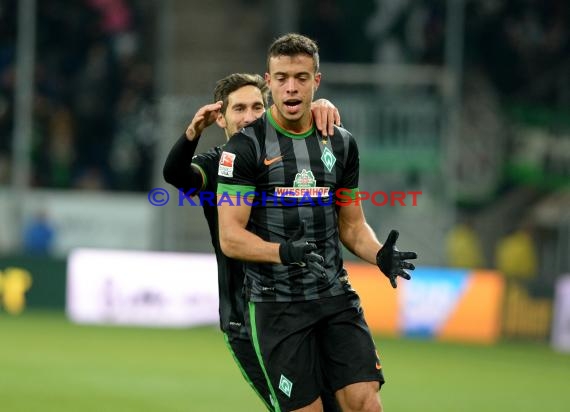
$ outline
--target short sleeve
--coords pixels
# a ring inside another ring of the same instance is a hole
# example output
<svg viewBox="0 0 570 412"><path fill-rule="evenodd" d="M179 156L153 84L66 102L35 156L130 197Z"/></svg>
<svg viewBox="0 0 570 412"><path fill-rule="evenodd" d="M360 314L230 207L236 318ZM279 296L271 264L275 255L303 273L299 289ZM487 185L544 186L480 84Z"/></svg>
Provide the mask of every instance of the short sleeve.
<svg viewBox="0 0 570 412"><path fill-rule="evenodd" d="M201 175L203 184L199 191L205 190L214 192L216 190L217 182L217 175L219 160L219 148L212 148L206 152L195 155L192 159L192 165Z"/></svg>
<svg viewBox="0 0 570 412"><path fill-rule="evenodd" d="M218 166L218 184L217 193L220 194L226 193L231 195L239 192L243 193L255 189L257 177L259 173L258 168L258 161L259 157L253 139L245 134L240 133L233 136L227 144L223 147Z"/></svg>
<svg viewBox="0 0 570 412"><path fill-rule="evenodd" d="M356 141L352 135L349 135L347 159L344 172L340 183L342 188L354 189L358 188L359 182L359 153Z"/></svg>

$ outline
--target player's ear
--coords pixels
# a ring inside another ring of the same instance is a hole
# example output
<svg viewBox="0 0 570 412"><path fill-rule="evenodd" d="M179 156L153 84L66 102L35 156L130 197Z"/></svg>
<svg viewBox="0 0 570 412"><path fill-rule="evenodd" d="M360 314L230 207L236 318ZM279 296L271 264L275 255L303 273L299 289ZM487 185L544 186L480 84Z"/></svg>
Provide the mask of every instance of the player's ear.
<svg viewBox="0 0 570 412"><path fill-rule="evenodd" d="M317 72L315 75L315 90L317 90L320 84L321 80L321 72Z"/></svg>
<svg viewBox="0 0 570 412"><path fill-rule="evenodd" d="M220 113L217 118L216 121L217 125L221 128L224 129L227 127L227 123L223 115Z"/></svg>

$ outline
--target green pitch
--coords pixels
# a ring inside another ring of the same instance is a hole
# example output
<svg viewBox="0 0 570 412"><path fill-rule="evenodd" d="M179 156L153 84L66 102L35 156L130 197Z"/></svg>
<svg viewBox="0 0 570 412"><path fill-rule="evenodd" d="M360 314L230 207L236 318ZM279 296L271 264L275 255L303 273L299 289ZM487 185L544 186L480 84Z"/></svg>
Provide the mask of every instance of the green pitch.
<svg viewBox="0 0 570 412"><path fill-rule="evenodd" d="M228 351L218 330L213 327L182 330L78 326L68 322L62 314L30 312L16 318L0 313L0 411L13 412L130 412L172 412L176 411L211 412L223 411L242 412L263 411L261 404L242 378ZM375 337L388 382L381 392L385 409L389 412L433 411L490 412L530 411L567 412L570 404L570 355L557 354L544 344L502 344L491 347Z"/></svg>

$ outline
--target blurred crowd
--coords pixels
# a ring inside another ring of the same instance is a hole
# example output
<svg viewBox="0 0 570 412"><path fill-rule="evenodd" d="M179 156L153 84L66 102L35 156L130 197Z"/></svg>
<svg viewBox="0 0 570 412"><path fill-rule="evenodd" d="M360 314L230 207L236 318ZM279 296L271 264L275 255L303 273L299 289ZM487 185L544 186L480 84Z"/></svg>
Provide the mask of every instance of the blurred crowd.
<svg viewBox="0 0 570 412"><path fill-rule="evenodd" d="M561 98L570 99L568 95L561 97L559 88L561 77L568 77L570 49L570 3L566 0L464 0L465 5L464 22L465 31L464 52L464 68L469 69L475 67L484 71L503 96L526 100L548 105L559 103ZM446 32L447 0L359 0L358 7L352 0L305 0L300 29L305 33L319 40L322 61L353 62L392 64L443 64Z"/></svg>
<svg viewBox="0 0 570 412"><path fill-rule="evenodd" d="M156 2L151 0L37 0L37 17L35 87L31 183L33 187L102 189L139 191L148 190L151 179L156 124L155 85ZM488 84L501 102L527 102L544 107L568 107L570 103L570 32L570 3L566 0L465 0L464 78L479 81L472 89L481 90L481 82ZM323 0L302 0L299 9L299 31L319 41L322 62L444 64L447 0ZM18 0L0 0L0 186L10 184L14 105Z"/></svg>
<svg viewBox="0 0 570 412"><path fill-rule="evenodd" d="M144 43L154 25L147 9L139 7L149 2L119 0L52 0L37 2L35 73L34 87L31 186L36 187L135 190L144 190L148 184L152 157L152 128L155 121L152 104L154 89L152 47ZM18 0L0 0L0 185L9 184L14 112L17 22Z"/></svg>
<svg viewBox="0 0 570 412"><path fill-rule="evenodd" d="M482 2L483 8L474 3L470 5L469 12L475 18L466 20L467 50L473 51L468 55L469 62L483 66L491 77L495 86L502 93L514 99L545 105L570 104L570 99L561 95L559 90L560 82L565 75L568 79L570 43L570 4L565 0L496 0Z"/></svg>

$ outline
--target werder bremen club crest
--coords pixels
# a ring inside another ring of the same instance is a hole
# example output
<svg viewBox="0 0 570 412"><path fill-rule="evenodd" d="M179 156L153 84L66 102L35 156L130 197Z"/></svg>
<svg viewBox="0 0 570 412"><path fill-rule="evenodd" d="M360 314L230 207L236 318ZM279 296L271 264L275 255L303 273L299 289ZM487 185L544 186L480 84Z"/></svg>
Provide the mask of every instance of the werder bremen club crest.
<svg viewBox="0 0 570 412"><path fill-rule="evenodd" d="M321 159L323 163L329 172L331 172L335 163L336 163L336 158L331 150L327 147L325 147L322 153Z"/></svg>
<svg viewBox="0 0 570 412"><path fill-rule="evenodd" d="M296 188L307 188L316 187L316 180L311 170L307 171L306 169L302 169L302 171L296 174L293 186Z"/></svg>

